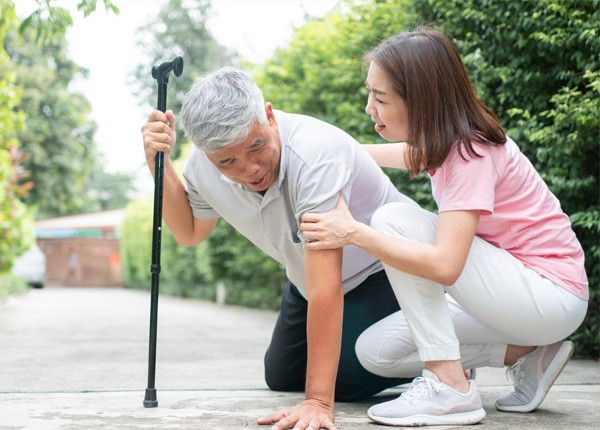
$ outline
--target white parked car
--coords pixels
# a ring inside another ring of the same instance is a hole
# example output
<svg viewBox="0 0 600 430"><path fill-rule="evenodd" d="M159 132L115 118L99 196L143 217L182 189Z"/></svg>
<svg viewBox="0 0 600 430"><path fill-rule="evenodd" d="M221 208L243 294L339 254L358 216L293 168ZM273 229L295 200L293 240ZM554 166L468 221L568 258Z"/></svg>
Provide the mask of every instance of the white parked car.
<svg viewBox="0 0 600 430"><path fill-rule="evenodd" d="M12 270L12 273L26 282L31 286L37 288L42 288L46 282L46 260L45 256L37 244L35 244L15 260Z"/></svg>

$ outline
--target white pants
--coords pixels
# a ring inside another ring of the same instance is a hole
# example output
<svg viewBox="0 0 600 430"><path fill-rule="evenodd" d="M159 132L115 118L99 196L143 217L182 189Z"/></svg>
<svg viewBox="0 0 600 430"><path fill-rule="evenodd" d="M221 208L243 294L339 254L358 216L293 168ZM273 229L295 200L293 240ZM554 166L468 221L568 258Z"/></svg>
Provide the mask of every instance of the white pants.
<svg viewBox="0 0 600 430"><path fill-rule="evenodd" d="M420 373L426 361L460 359L466 369L486 366L503 367L507 345L536 346L550 344L563 339L575 331L584 319L588 303L528 268L506 251L492 245L479 237L475 237L462 273L454 286L446 287L423 278L405 273L386 265L385 269L402 310L371 326L357 339L356 352L363 367L375 374L387 377L410 377ZM422 243L435 243L437 215L407 204L394 203L383 206L375 214L372 221L373 228L389 236Z"/></svg>

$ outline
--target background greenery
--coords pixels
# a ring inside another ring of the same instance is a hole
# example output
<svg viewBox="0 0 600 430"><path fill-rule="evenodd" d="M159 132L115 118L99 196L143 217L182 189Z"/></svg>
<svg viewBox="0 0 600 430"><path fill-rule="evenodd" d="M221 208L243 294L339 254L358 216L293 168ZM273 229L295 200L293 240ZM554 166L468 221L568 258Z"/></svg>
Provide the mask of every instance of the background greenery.
<svg viewBox="0 0 600 430"><path fill-rule="evenodd" d="M186 63L185 74L169 84L169 108L178 113L183 96L195 78L222 65L236 65L249 69L276 109L308 114L337 125L364 143L379 142L364 111L365 97L363 55L388 36L423 23L435 24L455 39L482 99L499 115L507 131L533 163L568 213L586 254L586 269L590 283L589 315L574 336L579 356L598 358L600 339L600 290L599 144L600 80L598 62L600 47L598 32L600 7L597 0L387 0L341 1L333 12L322 19L307 18L306 24L296 29L292 40L261 65L244 62L234 51L223 48L207 29L211 1L169 0L153 22L139 31L141 49L148 53L149 64L140 64L132 81L142 103L155 105L156 88L147 71L166 56L183 55ZM69 90L69 81L86 72L71 62L65 52L63 29L71 17L52 6L53 0L38 0L40 12L25 20L19 31L11 0L0 0L0 37L4 48L0 53L0 194L0 259L0 272L8 270L13 254L26 245L32 217L74 213L85 207L92 209L120 207L127 201L129 178L112 177L101 170L94 143L95 125L86 118L90 108L85 98ZM168 231L163 229L161 292L214 301L225 287L225 302L276 309L285 278L283 268L264 255L223 221L205 244L195 248L178 247ZM130 202L122 232L122 254L127 287L150 288L152 202ZM410 180L401 172L387 171L398 188L429 209L435 210L427 177ZM59 169L68 180L63 190L53 180L52 169ZM187 146L179 130L178 164L185 158ZM79 0L84 14L95 9L95 0ZM61 157L64 144L74 154L69 166ZM66 142L58 138L68 130L76 131ZM47 201L50 193L61 195L56 201ZM107 9L115 11L114 2L104 1ZM50 70L43 78L35 71ZM43 17L54 16L50 23Z"/></svg>
<svg viewBox="0 0 600 430"><path fill-rule="evenodd" d="M30 287L21 279L8 273L0 273L0 300L6 297L13 295L20 294L26 292Z"/></svg>

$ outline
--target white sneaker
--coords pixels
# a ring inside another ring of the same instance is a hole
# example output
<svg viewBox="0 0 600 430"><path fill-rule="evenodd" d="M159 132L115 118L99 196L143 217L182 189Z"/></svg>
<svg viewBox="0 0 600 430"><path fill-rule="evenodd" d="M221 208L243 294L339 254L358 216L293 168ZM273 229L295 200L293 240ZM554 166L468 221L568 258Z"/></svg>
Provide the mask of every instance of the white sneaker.
<svg viewBox="0 0 600 430"><path fill-rule="evenodd" d="M501 411L516 412L530 412L536 409L542 402L556 379L571 357L574 350L574 342L562 341L551 345L541 346L518 359L515 364L507 368L507 375L514 383L514 392L496 400L496 408Z"/></svg>
<svg viewBox="0 0 600 430"><path fill-rule="evenodd" d="M440 382L436 375L427 370L423 370L423 376L415 378L410 387L398 399L372 406L368 411L368 417L378 423L396 426L454 425L465 425L478 423L484 419L486 414L483 408L478 389L474 380L469 380L469 393L463 394Z"/></svg>

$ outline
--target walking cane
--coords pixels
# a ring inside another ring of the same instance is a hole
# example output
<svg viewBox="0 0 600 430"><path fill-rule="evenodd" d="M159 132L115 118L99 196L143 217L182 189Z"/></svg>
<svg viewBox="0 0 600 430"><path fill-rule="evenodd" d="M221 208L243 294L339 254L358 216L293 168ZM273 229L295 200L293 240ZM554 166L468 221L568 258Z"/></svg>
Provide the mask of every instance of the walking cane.
<svg viewBox="0 0 600 430"><path fill-rule="evenodd" d="M158 406L155 385L156 348L157 340L157 322L159 287L160 260L161 244L162 214L163 183L164 165L164 152L157 152L155 159L155 179L152 247L151 280L151 298L150 321L148 372L148 385L145 392L144 407L149 408ZM167 87L169 75L172 69L175 76L180 76L183 70L183 58L179 56L170 61L152 68L152 77L158 81L158 110L165 112L166 108Z"/></svg>

